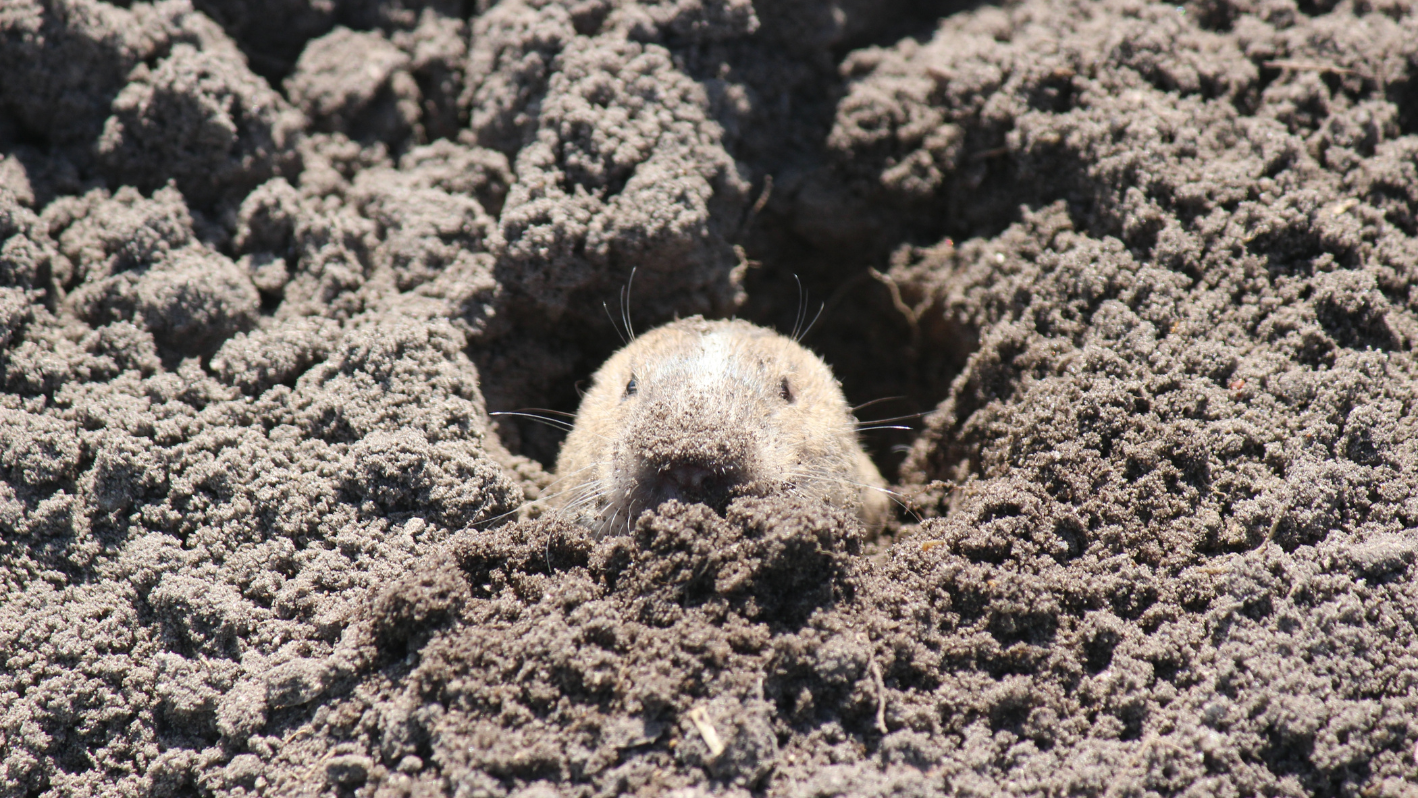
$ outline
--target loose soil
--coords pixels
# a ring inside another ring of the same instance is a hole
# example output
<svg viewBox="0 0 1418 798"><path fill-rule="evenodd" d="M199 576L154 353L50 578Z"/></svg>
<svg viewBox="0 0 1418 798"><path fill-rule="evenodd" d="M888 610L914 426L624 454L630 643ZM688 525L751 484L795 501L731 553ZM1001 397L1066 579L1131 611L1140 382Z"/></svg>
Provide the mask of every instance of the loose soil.
<svg viewBox="0 0 1418 798"><path fill-rule="evenodd" d="M958 2L750 0L260 0L6 0L0 27L0 796L705 796L1418 796L1418 12L1398 0L1275 0ZM524 506L548 489L558 432L488 411L575 408L578 384L636 328L691 314L743 317L787 331L822 311L805 339L837 372L863 419L924 415L866 438L903 507L882 537L867 540L855 519L789 495L741 496L723 511L671 502L607 539Z"/></svg>

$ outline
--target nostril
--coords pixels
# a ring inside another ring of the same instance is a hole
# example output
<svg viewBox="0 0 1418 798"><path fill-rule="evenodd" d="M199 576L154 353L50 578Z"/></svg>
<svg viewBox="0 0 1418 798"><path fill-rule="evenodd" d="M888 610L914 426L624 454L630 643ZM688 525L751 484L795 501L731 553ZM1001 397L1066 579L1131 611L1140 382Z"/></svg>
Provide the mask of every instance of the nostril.
<svg viewBox="0 0 1418 798"><path fill-rule="evenodd" d="M663 499L676 498L688 501L715 504L723 502L732 488L741 481L738 470L716 468L700 463L675 463L660 468L655 476Z"/></svg>
<svg viewBox="0 0 1418 798"><path fill-rule="evenodd" d="M696 494L702 491L707 482L712 481L713 475L708 467L696 464L676 464L667 467L661 471L661 477L667 485L673 486L681 492Z"/></svg>

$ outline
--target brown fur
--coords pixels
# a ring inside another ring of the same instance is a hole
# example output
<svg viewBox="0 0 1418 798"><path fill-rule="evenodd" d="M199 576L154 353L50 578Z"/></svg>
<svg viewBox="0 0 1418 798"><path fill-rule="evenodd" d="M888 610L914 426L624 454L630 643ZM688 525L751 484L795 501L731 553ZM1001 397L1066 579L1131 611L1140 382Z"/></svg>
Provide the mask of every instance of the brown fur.
<svg viewBox="0 0 1418 798"><path fill-rule="evenodd" d="M858 443L853 416L831 371L820 358L787 337L743 321L708 321L696 316L653 329L614 354L595 375L559 456L551 503L602 534L629 527L639 513L671 498L722 506L736 488L751 484L773 485L855 511L873 533L884 524L888 503L884 480Z"/></svg>

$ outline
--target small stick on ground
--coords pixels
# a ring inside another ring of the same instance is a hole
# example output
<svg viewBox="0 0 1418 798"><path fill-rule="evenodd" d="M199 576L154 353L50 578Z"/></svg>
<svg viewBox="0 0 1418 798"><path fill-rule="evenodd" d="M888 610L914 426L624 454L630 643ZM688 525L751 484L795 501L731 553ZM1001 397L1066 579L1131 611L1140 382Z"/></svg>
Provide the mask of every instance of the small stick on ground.
<svg viewBox="0 0 1418 798"><path fill-rule="evenodd" d="M888 733L888 729L885 720L886 696L884 682L879 665L873 657L870 663L869 668L877 695L877 705L875 721L877 730L884 735Z"/></svg>
<svg viewBox="0 0 1418 798"><path fill-rule="evenodd" d="M687 715L689 719L701 736L709 749L711 757L717 758L725 749L725 745L713 725L704 706L700 705L692 708Z"/></svg>

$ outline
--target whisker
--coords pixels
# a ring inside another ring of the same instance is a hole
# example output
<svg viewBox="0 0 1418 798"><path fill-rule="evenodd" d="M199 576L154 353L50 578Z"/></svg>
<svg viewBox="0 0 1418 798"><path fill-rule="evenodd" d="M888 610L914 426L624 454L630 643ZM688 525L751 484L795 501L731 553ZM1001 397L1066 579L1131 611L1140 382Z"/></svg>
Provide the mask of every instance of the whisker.
<svg viewBox="0 0 1418 798"><path fill-rule="evenodd" d="M524 411L534 411L542 413L548 413L574 419L577 414L569 412L537 407L530 408L523 408Z"/></svg>
<svg viewBox="0 0 1418 798"><path fill-rule="evenodd" d="M622 508L617 504L615 511L610 520L603 528L602 533L607 533L614 528L618 517Z"/></svg>
<svg viewBox="0 0 1418 798"><path fill-rule="evenodd" d="M792 340L797 341L799 337L798 334L800 328L805 314L805 298L804 291L801 280L795 272L794 277L798 292L798 301L796 314L791 336Z"/></svg>
<svg viewBox="0 0 1418 798"><path fill-rule="evenodd" d="M886 397L882 397L865 402L851 408L851 412L855 414L858 411L865 408L879 403L896 400L904 400L906 396L890 396Z"/></svg>
<svg viewBox="0 0 1418 798"><path fill-rule="evenodd" d="M538 421L549 426L569 432L574 430L574 424L561 419L554 419L520 411L497 411L488 413L492 416L518 416ZM527 408L531 410L554 413L572 418L576 418L574 414L541 408ZM586 430L586 434L590 434L603 441L609 441L608 436Z"/></svg>
<svg viewBox="0 0 1418 798"><path fill-rule="evenodd" d="M913 427L898 425L880 425L876 426L857 427L856 431L860 432L884 430L913 430Z"/></svg>
<svg viewBox="0 0 1418 798"><path fill-rule="evenodd" d="M468 525L481 530L489 528L486 526L480 526L494 523L499 520L518 513L524 505L519 505L518 507L503 513L485 519L481 518L475 519Z"/></svg>
<svg viewBox="0 0 1418 798"><path fill-rule="evenodd" d="M567 494L573 494L571 498L561 505L566 509L578 509L583 505L591 501L604 492L596 482L586 482L575 485L555 495L546 497L548 500L559 498Z"/></svg>
<svg viewBox="0 0 1418 798"><path fill-rule="evenodd" d="M476 518L468 525L481 531L489 529L491 524L493 524L500 520L520 513L530 502L522 504L515 508L506 512L486 518Z"/></svg>
<svg viewBox="0 0 1418 798"><path fill-rule="evenodd" d="M543 499L559 499L576 490L595 490L600 488L601 483L600 479L583 479L583 481L577 482L565 489L548 496L543 496ZM552 482L547 488L584 471L597 467L593 465L584 466Z"/></svg>
<svg viewBox="0 0 1418 798"><path fill-rule="evenodd" d="M859 424L873 424L907 420L920 418L932 411L923 411L917 413L907 414L894 417L875 419L856 422Z"/></svg>
<svg viewBox="0 0 1418 798"><path fill-rule="evenodd" d="M548 494L544 493L534 500L527 501L515 508L504 513L484 519L476 519L470 525L476 528L487 529L487 525L507 517L518 513L529 505L544 505L550 501L578 490L586 490L594 494L597 482L579 483L558 492ZM559 478L548 484L547 488L580 472L594 467L594 464ZM579 496L575 501L582 501ZM555 508L561 510L567 507Z"/></svg>
<svg viewBox="0 0 1418 798"><path fill-rule="evenodd" d="M826 303L824 302L820 304L819 310L812 320L802 332L800 336L795 337L795 342L799 342L808 335L813 327L824 311Z"/></svg>
<svg viewBox="0 0 1418 798"><path fill-rule="evenodd" d="M631 341L635 340L636 337L630 317L629 310L629 303L633 287L633 282L639 266L633 267L622 295L622 317Z"/></svg>
<svg viewBox="0 0 1418 798"><path fill-rule="evenodd" d="M789 474L816 477L819 481L842 485L847 485L879 492L884 494L909 514L919 523L923 522L919 515L909 506L905 503L903 495L890 489L865 483L858 482L820 468L808 467L802 467L794 470Z"/></svg>
<svg viewBox="0 0 1418 798"><path fill-rule="evenodd" d="M596 467L593 464L556 478L546 486L535 501L537 503L545 503L559 498L575 491L595 487L600 480L594 480L572 484L564 489L553 492L545 492L554 486L569 479L578 473Z"/></svg>
<svg viewBox="0 0 1418 798"><path fill-rule="evenodd" d="M543 492L537 499L524 502L517 507L504 513L484 519L475 519L470 525L476 528L486 529L488 525L507 517L516 514L529 505L543 504L589 485L594 489L595 483L578 483L558 492L550 493ZM549 489L553 486L568 479L578 473L596 467L592 464L553 479L543 490Z"/></svg>
<svg viewBox="0 0 1418 798"><path fill-rule="evenodd" d="M616 322L609 309L607 304L604 300L602 303L604 311L618 335L624 345L628 345L629 341Z"/></svg>
<svg viewBox="0 0 1418 798"><path fill-rule="evenodd" d="M563 513L574 520L584 515L599 519L604 519L605 509L611 505L601 506L601 500L606 496L606 492L598 491L587 496L575 503L562 508ZM599 530L599 523L593 527Z"/></svg>
<svg viewBox="0 0 1418 798"><path fill-rule="evenodd" d="M632 530L631 528L633 519L638 518L638 514L635 509L634 502L632 502L627 513L625 525L625 534L629 535Z"/></svg>
<svg viewBox="0 0 1418 798"><path fill-rule="evenodd" d="M527 413L515 411L498 411L489 413L489 415L494 417L503 416L512 416L525 418L537 421L552 427L566 431L570 431L573 427L571 423L557 419L549 418L532 413Z"/></svg>

